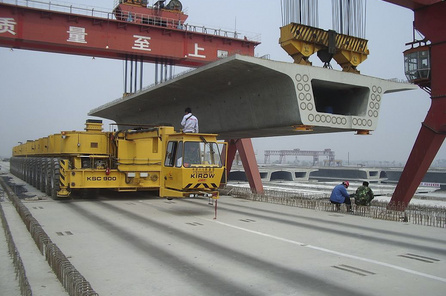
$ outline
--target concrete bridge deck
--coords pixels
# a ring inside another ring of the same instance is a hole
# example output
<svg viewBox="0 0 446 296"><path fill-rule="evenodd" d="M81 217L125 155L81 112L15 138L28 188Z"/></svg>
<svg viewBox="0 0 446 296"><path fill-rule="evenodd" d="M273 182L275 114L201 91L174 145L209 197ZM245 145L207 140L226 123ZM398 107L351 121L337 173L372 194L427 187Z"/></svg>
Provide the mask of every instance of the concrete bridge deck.
<svg viewBox="0 0 446 296"><path fill-rule="evenodd" d="M45 198L40 192L27 185L30 196L37 193L42 200L32 199L23 202L53 241L64 253L99 295L341 295L443 295L446 288L446 258L444 229L361 217L344 213L326 212L252 201L226 196L220 198L217 219L214 219L214 207L207 205L207 200L191 199L169 201L144 194L101 195L98 199L59 201ZM58 296L64 292L49 289L47 280L39 282L39 271L30 272L39 263L28 260L26 268L32 281L33 295ZM11 223L20 223L12 218L15 210L6 198L2 203ZM0 256L2 268L12 263L4 256ZM23 237L27 233L15 232L15 237ZM33 246L18 245L20 251ZM5 286L0 286L0 295L7 291ZM43 259L37 250L36 261ZM11 296L20 295L9 292Z"/></svg>

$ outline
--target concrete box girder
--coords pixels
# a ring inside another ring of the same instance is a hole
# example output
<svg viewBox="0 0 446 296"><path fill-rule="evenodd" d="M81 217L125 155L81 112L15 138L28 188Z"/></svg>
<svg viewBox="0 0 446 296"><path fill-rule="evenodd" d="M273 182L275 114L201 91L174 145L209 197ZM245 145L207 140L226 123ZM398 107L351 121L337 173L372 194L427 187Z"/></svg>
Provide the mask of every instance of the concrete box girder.
<svg viewBox="0 0 446 296"><path fill-rule="evenodd" d="M374 130L377 125L382 97L386 93L415 89L415 85L385 80L373 77L343 72L335 70L268 60L239 55L235 55L188 72L171 80L154 86L135 94L114 101L90 111L89 115L96 116L113 120L123 128L127 124L172 124L178 131L185 106L189 106L199 119L201 132L219 134L221 138L228 139L294 135L299 134L293 126L305 125L312 126L312 131L306 133L321 133L363 130Z"/></svg>

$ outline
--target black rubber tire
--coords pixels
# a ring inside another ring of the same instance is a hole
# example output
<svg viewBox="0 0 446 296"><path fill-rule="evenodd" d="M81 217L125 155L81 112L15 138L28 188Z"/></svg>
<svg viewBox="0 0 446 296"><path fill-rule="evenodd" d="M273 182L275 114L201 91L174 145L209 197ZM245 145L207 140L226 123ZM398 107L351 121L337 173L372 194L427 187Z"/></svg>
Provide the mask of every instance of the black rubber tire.
<svg viewBox="0 0 446 296"><path fill-rule="evenodd" d="M30 167L30 160L28 157L26 160L25 158L24 171L24 179L23 179L25 182L29 183Z"/></svg>
<svg viewBox="0 0 446 296"><path fill-rule="evenodd" d="M50 190L50 195L53 199L57 199L57 193L60 189L60 168L59 159L55 158L56 159L53 159L51 174L50 182L51 186L50 185L51 192Z"/></svg>
<svg viewBox="0 0 446 296"><path fill-rule="evenodd" d="M38 176L38 160L37 158L33 158L32 163L32 174L31 185L36 188L37 188Z"/></svg>
<svg viewBox="0 0 446 296"><path fill-rule="evenodd" d="M45 193L46 189L46 171L47 159L45 158L41 158L40 161L40 166L41 164L40 171L39 186L39 190L44 193Z"/></svg>

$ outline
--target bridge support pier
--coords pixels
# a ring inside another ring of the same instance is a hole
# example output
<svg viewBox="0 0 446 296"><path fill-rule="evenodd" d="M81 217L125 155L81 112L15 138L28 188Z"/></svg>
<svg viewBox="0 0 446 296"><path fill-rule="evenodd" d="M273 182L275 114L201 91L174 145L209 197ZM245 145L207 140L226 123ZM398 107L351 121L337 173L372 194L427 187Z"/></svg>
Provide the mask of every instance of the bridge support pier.
<svg viewBox="0 0 446 296"><path fill-rule="evenodd" d="M232 140L227 140L228 144L227 155L227 175L231 170L232 165L237 151L239 151L240 158L252 192L260 194L264 192L260 174L257 163L251 139L230 139Z"/></svg>

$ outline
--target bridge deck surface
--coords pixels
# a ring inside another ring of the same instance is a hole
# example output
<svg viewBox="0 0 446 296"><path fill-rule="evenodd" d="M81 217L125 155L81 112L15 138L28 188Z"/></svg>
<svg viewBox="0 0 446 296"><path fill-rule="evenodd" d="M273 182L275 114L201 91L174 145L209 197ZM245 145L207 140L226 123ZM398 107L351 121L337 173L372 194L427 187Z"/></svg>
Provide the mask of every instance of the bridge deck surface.
<svg viewBox="0 0 446 296"><path fill-rule="evenodd" d="M446 287L446 238L444 229L403 223L371 219L343 213L325 212L252 201L224 196L218 202L217 219L214 219L214 208L203 199L165 200L146 194L126 194L104 196L94 200L75 199L66 201L38 200L24 202L46 232L100 295L332 295L443 295Z"/></svg>

